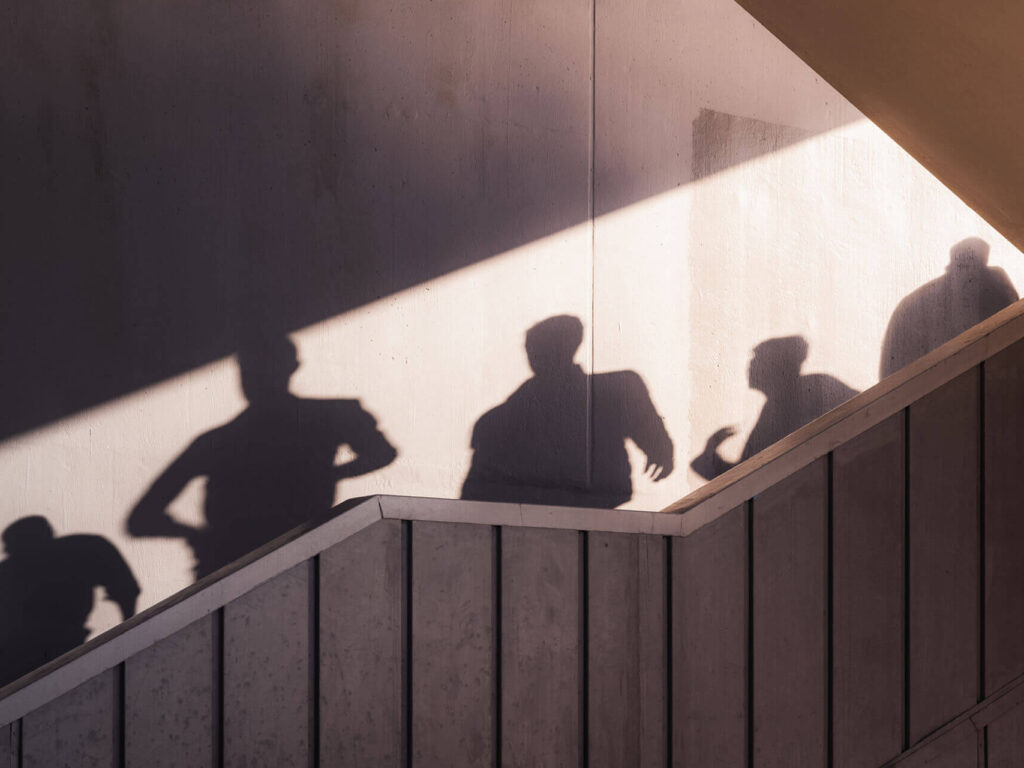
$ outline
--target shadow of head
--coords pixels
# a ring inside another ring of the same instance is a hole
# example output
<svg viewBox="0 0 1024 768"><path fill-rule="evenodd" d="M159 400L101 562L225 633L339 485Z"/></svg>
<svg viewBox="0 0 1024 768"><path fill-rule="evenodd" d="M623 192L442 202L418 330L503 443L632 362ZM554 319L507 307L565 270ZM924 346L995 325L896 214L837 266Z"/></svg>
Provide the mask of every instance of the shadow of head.
<svg viewBox="0 0 1024 768"><path fill-rule="evenodd" d="M30 556L44 551L54 539L53 531L47 520L40 516L30 516L19 519L7 527L2 534L3 545L6 553L9 557L21 557Z"/></svg>
<svg viewBox="0 0 1024 768"><path fill-rule="evenodd" d="M573 359L583 340L583 325L578 317L567 315L558 315L546 319L531 327L526 333L525 346L530 367L538 377L556 376L571 369L574 364Z"/></svg>
<svg viewBox="0 0 1024 768"><path fill-rule="evenodd" d="M250 404L275 399L288 394L290 378L300 365L295 345L285 336L270 336L261 339L250 340L240 348L237 354L237 361L239 366L241 390Z"/></svg>
<svg viewBox="0 0 1024 768"><path fill-rule="evenodd" d="M946 273L965 273L980 270L986 267L988 263L990 249L987 242L977 237L969 237L955 244L950 250L950 261L946 268Z"/></svg>
<svg viewBox="0 0 1024 768"><path fill-rule="evenodd" d="M748 370L748 383L751 388L763 391L776 388L779 382L795 380L800 374L800 370L808 354L808 342L801 336L787 336L767 340L754 347L753 354Z"/></svg>

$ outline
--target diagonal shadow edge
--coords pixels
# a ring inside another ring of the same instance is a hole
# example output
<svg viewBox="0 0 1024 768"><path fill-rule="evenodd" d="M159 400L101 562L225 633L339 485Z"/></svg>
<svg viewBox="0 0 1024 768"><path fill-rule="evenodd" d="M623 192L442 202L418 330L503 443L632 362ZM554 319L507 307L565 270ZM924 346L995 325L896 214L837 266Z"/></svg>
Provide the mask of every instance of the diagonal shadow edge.
<svg viewBox="0 0 1024 768"><path fill-rule="evenodd" d="M219 293L223 279L196 282L197 260L179 259L127 287L116 263L91 275L75 274L81 281L56 299L48 294L46 275L34 258L19 261L17 251L5 266L9 294L0 325L0 365L6 373L0 385L0 396L8 406L0 427L0 441L36 429L231 355L253 335L288 333L352 311L383 298L474 265L590 220L587 215L563 216L535 208L525 222L520 214L497 221L481 256L473 237L456 232L407 259L342 256L334 266L329 257L316 260L313 274L304 273L302 260L283 259L276 265L272 252L263 251L256 265L235 254L221 273L248 269L251 281L244 290ZM744 163L791 146L818 134L703 109L693 126L696 158L692 183L730 169L727 157ZM739 120L764 126L758 133L771 138L741 152L701 153L696 149L718 129ZM126 317L123 305L112 312L96 305L95 295L109 296L130 286L137 315ZM258 269L268 267L266 276L252 279ZM643 201L625 199L618 208ZM604 198L615 197L605 188ZM41 259L44 269L54 266Z"/></svg>

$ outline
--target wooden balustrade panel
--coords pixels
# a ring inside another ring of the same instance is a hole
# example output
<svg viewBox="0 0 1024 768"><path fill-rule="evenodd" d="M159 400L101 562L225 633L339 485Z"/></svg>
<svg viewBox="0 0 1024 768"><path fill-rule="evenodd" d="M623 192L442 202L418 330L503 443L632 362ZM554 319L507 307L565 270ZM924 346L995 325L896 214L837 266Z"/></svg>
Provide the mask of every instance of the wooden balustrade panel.
<svg viewBox="0 0 1024 768"><path fill-rule="evenodd" d="M588 702L589 768L664 768L667 751L666 697L667 685L666 543L663 537L595 532L588 534Z"/></svg>
<svg viewBox="0 0 1024 768"><path fill-rule="evenodd" d="M979 572L980 568L979 513L979 370L975 367L913 404L909 409L909 737L911 745L976 703L979 695Z"/></svg>
<svg viewBox="0 0 1024 768"><path fill-rule="evenodd" d="M217 615L209 615L128 659L125 665L125 752L127 765L154 768L214 768L219 747L218 713L216 701L219 685L219 659L214 655L220 650L215 641Z"/></svg>
<svg viewBox="0 0 1024 768"><path fill-rule="evenodd" d="M819 768L827 763L827 514L827 460L823 457L767 490L753 501L753 586L754 764L759 768Z"/></svg>
<svg viewBox="0 0 1024 768"><path fill-rule="evenodd" d="M874 768L901 753L904 727L905 459L905 416L899 413L833 451L833 751L835 768Z"/></svg>
<svg viewBox="0 0 1024 768"><path fill-rule="evenodd" d="M748 749L748 697L749 534L747 505L740 506L685 538L672 538L672 713L672 755L674 768L700 768L707 766L746 768Z"/></svg>
<svg viewBox="0 0 1024 768"><path fill-rule="evenodd" d="M991 693L1024 672L1024 516L1024 466L1020 448L1024 441L1024 341L1020 341L987 360L984 365L985 543L985 693Z"/></svg>
<svg viewBox="0 0 1024 768"><path fill-rule="evenodd" d="M373 766L398 768L404 759L403 722L403 642L403 523L396 520L382 520L320 554L319 622L320 640L320 759L323 766Z"/></svg>
<svg viewBox="0 0 1024 768"><path fill-rule="evenodd" d="M494 763L496 715L495 668L495 530L488 525L413 523L411 542L412 566L412 760L416 768L448 768L452 766L488 766Z"/></svg>
<svg viewBox="0 0 1024 768"><path fill-rule="evenodd" d="M116 768L119 761L120 735L119 731L120 713L118 669L111 669L93 678L24 717L22 721L22 768Z"/></svg>
<svg viewBox="0 0 1024 768"><path fill-rule="evenodd" d="M223 711L224 764L226 768L308 768L311 744L311 717L310 572L313 564L308 561L297 565L232 602L224 608Z"/></svg>
<svg viewBox="0 0 1024 768"><path fill-rule="evenodd" d="M501 691L502 723L502 765L506 768L563 768L574 768L582 764L582 648L581 533L570 531L518 528L502 529L501 587L502 591Z"/></svg>
<svg viewBox="0 0 1024 768"><path fill-rule="evenodd" d="M1024 764L1024 706L1018 706L987 725L987 740L988 768L1021 768Z"/></svg>

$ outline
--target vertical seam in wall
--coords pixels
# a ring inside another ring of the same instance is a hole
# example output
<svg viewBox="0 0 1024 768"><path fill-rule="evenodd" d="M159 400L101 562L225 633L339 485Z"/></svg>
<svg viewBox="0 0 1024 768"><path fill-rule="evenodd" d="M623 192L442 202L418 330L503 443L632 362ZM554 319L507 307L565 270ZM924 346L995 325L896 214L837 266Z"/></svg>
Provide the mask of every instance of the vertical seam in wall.
<svg viewBox="0 0 1024 768"><path fill-rule="evenodd" d="M590 57L591 77L590 100L589 173L589 186L588 213L592 226L596 217L596 64L597 56L596 52L597 42L597 0L591 0L591 44ZM591 233L593 243L593 225Z"/></svg>
<svg viewBox="0 0 1024 768"><path fill-rule="evenodd" d="M588 176L588 199L587 203L589 227L589 281L590 369L593 374L596 368L596 298L596 88L597 0L591 0L591 30L590 67L591 71ZM593 448L594 420L593 376L587 378L587 427L588 431L586 444L587 476L587 488L593 488L594 474Z"/></svg>
<svg viewBox="0 0 1024 768"><path fill-rule="evenodd" d="M755 768L754 763L755 752L754 737L755 724L754 717L754 608L754 499L746 501L747 533L747 582L746 586L747 610L746 624L747 662L747 688L746 692L747 704L746 708L747 720L747 762L748 768Z"/></svg>
<svg viewBox="0 0 1024 768"><path fill-rule="evenodd" d="M985 649L986 639L986 597L985 593L986 571L986 495L985 491L986 479L986 434L985 421L986 417L985 400L985 360L978 365L979 375L978 451L978 506L979 554L978 615L978 688L977 701L981 702L985 699L986 659Z"/></svg>
<svg viewBox="0 0 1024 768"><path fill-rule="evenodd" d="M834 507L834 452L830 451L827 455L826 469L827 473L826 570L826 635L827 639L826 660L826 758L828 768L832 768L834 761L834 671L835 666L834 643Z"/></svg>
<svg viewBox="0 0 1024 768"><path fill-rule="evenodd" d="M16 756L17 768L24 768L24 746L23 731L23 718L21 718L12 725L12 735L17 739L16 748Z"/></svg>
<svg viewBox="0 0 1024 768"><path fill-rule="evenodd" d="M673 621L672 562L672 537L664 536L665 550L665 659L665 701L664 705L665 723L664 734L665 742L666 768L672 768L674 731L673 726L673 647L672 640L673 636L672 627Z"/></svg>
<svg viewBox="0 0 1024 768"><path fill-rule="evenodd" d="M125 702L126 678L126 661L119 663L115 669L115 685L114 700L116 721L115 722L114 746L115 754L114 764L120 768L125 768L126 762L126 706Z"/></svg>
<svg viewBox="0 0 1024 768"><path fill-rule="evenodd" d="M903 409L904 445L904 524L903 605L904 611L903 622L903 727L902 752L910 748L910 719L911 698L910 694L911 660L910 656L911 632L910 606L911 594L911 548L910 533L911 487L910 476L911 454L911 415L909 406Z"/></svg>
<svg viewBox="0 0 1024 768"><path fill-rule="evenodd" d="M589 765L589 665L590 644L589 631L589 537L587 531L579 531L579 538L580 605L579 622L579 632L581 640L580 671L580 765L584 768Z"/></svg>
<svg viewBox="0 0 1024 768"><path fill-rule="evenodd" d="M320 555L318 554L310 559L309 580L309 603L310 661L309 680L310 702L309 712L310 752L309 764L315 768L320 765Z"/></svg>
<svg viewBox="0 0 1024 768"><path fill-rule="evenodd" d="M220 607L213 616L213 665L212 673L213 695L213 730L212 745L214 753L214 765L220 768L224 765L224 686L225 680L224 669L225 645L224 641L225 607Z"/></svg>
<svg viewBox="0 0 1024 768"><path fill-rule="evenodd" d="M402 758L404 768L411 768L413 748L412 741L412 605L412 525L410 520L402 520L402 588L401 592L402 612L402 714L401 730L403 743Z"/></svg>

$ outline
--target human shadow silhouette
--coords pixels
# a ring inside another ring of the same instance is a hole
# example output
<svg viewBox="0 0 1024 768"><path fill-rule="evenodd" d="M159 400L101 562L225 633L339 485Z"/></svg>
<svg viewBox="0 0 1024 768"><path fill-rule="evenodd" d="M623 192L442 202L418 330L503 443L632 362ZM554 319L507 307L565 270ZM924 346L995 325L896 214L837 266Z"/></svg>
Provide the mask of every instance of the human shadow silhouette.
<svg viewBox="0 0 1024 768"><path fill-rule="evenodd" d="M741 455L740 461L744 461L783 437L859 393L834 377L824 374L802 374L801 369L808 353L808 343L801 335L766 340L755 347L748 371L748 382L750 387L765 394L767 399ZM726 427L717 431L708 439L704 451L691 462L691 468L705 479L710 480L739 463L726 460L718 452L719 445L736 433L734 427Z"/></svg>
<svg viewBox="0 0 1024 768"><path fill-rule="evenodd" d="M398 453L377 428L375 419L354 399L305 399L289 392L289 380L299 364L295 347L287 338L277 337L265 343L244 348L238 353L241 387L250 405L232 421L197 438L153 483L131 512L126 527L133 536L182 538L192 547L197 580L333 506L338 481L371 472L390 464ZM205 477L205 526L197 528L175 521L167 508L193 478ZM354 452L356 458L336 466L337 450L345 444Z"/></svg>
<svg viewBox="0 0 1024 768"><path fill-rule="evenodd" d="M528 360L534 374L503 403L479 417L471 437L473 459L461 492L462 499L611 508L632 499L631 470L625 444L628 438L647 456L645 471L654 482L665 478L673 471L673 444L639 374L629 370L588 375L572 360L582 342L583 324L577 317L565 315L547 318L527 331L525 343Z"/></svg>
<svg viewBox="0 0 1024 768"><path fill-rule="evenodd" d="M897 306L889 322L883 342L879 376L883 378L902 368L956 336L1018 300L1018 293L1003 269L988 266L989 245L983 240L972 236L957 243L950 249L950 261L943 276L927 283L904 298Z"/></svg>
<svg viewBox="0 0 1024 768"><path fill-rule="evenodd" d="M56 538L48 521L39 515L18 519L4 530L2 538L7 557L0 565L0 686L5 685L84 642L89 634L86 622L94 606L94 587L104 587L108 599L117 604L124 620L134 615L139 589L131 570L114 545L101 536L80 534Z"/></svg>

